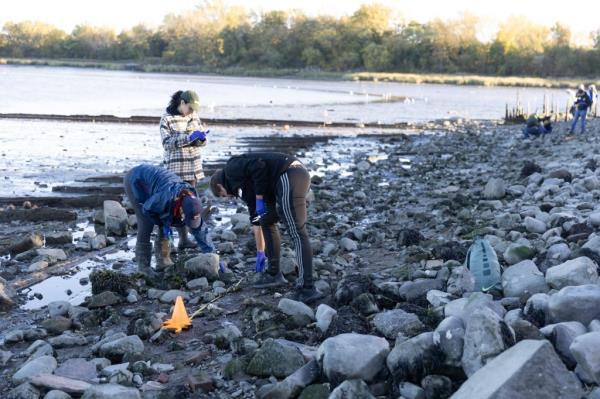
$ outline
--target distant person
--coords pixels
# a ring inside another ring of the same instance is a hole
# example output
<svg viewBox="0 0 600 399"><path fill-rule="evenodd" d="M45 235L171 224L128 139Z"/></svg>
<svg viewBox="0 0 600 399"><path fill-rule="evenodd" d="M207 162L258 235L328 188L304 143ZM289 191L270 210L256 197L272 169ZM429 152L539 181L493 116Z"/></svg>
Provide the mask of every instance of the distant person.
<svg viewBox="0 0 600 399"><path fill-rule="evenodd" d="M523 134L525 139L532 137L537 137L545 135L551 133L553 128L551 122L551 115L545 116L540 117L535 114L531 114L526 121L526 125L523 129Z"/></svg>
<svg viewBox="0 0 600 399"><path fill-rule="evenodd" d="M592 84L588 86L587 92L590 99L590 111L595 105L597 108L597 98L598 96L596 88L594 84Z"/></svg>
<svg viewBox="0 0 600 399"><path fill-rule="evenodd" d="M209 131L204 128L197 114L199 107L199 98L195 91L178 91L173 94L165 113L162 117L160 123L160 131L162 143L164 150L164 164L167 169L195 188L200 180L204 178L200 148L207 144L207 135ZM187 227L183 226L177 229L179 237L178 249L194 248L195 244L189 239Z"/></svg>
<svg viewBox="0 0 600 399"><path fill-rule="evenodd" d="M170 256L170 248L169 241L172 237L172 227L179 228L184 226L189 228L196 240L197 246L202 252L213 252L214 248L208 238L208 228L202 217L202 207L194 187L188 183L183 181L175 174L162 168L146 164L142 164L131 169L124 178L124 186L126 194L134 209L137 220L137 239L135 252L139 271L145 272L150 271L152 248L150 240L151 234L155 225L159 226L158 239L155 243L155 248L158 270L163 270L174 265Z"/></svg>
<svg viewBox="0 0 600 399"><path fill-rule="evenodd" d="M279 153L250 153L232 157L223 169L217 170L212 176L210 185L213 193L216 197L239 196L248 205L251 222L259 223L264 237L267 262L267 269L260 274L254 285L255 288L269 288L288 284L280 269L280 254L281 240L277 223L280 216L287 226L294 245L299 271L299 275L296 284L296 292L292 295L293 299L308 303L324 297L322 293L315 288L313 281L313 255L306 227L307 217L306 196L310 188L310 175L304 165L294 157Z"/></svg>
<svg viewBox="0 0 600 399"><path fill-rule="evenodd" d="M584 134L585 132L586 118L587 112L590 106L592 101L590 97L586 91L583 85L580 85L576 93L576 97L574 105L575 107L575 111L573 120L570 131L571 136L574 132L577 123L580 118L581 120L581 133Z"/></svg>

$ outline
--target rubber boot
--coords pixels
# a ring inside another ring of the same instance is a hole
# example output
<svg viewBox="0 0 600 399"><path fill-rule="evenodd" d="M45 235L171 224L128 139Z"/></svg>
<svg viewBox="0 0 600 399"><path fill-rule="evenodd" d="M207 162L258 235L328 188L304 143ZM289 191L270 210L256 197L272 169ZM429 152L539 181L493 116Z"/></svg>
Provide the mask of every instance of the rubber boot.
<svg viewBox="0 0 600 399"><path fill-rule="evenodd" d="M184 226L184 227L177 228L177 229L179 236L179 240L177 248L180 250L185 249L192 249L197 247L197 245L191 240L190 239L188 233L188 228Z"/></svg>
<svg viewBox="0 0 600 399"><path fill-rule="evenodd" d="M163 272L167 268L174 266L174 264L170 257L170 241L166 238L157 238L155 242L156 264L156 269Z"/></svg>
<svg viewBox="0 0 600 399"><path fill-rule="evenodd" d="M142 273L146 273L150 271L151 267L152 246L151 242L145 243L136 242L135 254L137 263L138 271Z"/></svg>

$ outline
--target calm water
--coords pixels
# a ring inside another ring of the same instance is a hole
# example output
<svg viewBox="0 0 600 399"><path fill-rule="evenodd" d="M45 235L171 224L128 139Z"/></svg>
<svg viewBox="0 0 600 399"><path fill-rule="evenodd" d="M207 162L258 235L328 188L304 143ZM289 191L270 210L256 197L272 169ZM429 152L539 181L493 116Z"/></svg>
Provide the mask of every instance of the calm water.
<svg viewBox="0 0 600 399"><path fill-rule="evenodd" d="M202 106L200 115L206 117L287 119L320 121L393 122L418 122L455 117L478 119L498 119L503 117L506 103L514 104L518 94L525 106L530 103L532 111L541 106L545 94L563 107L567 99L567 91L560 89L529 89L436 85L422 85L391 83L326 81L233 77L181 74L158 74L90 69L0 65L0 113L109 114L122 116L135 115L160 115L173 92L179 89L194 89L200 94ZM400 101L383 101L388 96L406 98Z"/></svg>

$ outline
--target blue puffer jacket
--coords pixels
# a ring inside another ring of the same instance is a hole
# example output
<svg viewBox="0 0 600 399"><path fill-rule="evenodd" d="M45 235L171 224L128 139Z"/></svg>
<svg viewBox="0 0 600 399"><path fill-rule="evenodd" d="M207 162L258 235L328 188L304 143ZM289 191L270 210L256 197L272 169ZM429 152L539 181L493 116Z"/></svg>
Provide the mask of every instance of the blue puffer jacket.
<svg viewBox="0 0 600 399"><path fill-rule="evenodd" d="M183 181L176 175L168 170L151 165L146 164L142 164L131 169L129 176L136 202L143 204L142 211L148 216L154 220L156 224L162 225L175 226L182 225L180 220L173 220L172 211L177 197L184 188L197 196L195 189L189 184Z"/></svg>

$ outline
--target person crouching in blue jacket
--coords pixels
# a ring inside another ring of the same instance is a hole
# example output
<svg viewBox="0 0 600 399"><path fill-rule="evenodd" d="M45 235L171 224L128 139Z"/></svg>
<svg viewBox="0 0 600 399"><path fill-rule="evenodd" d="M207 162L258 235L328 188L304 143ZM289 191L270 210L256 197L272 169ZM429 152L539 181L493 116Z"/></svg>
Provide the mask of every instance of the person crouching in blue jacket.
<svg viewBox="0 0 600 399"><path fill-rule="evenodd" d="M152 247L150 237L155 225L159 226L158 238L155 242L155 249L158 271L174 265L170 256L170 243L172 239L172 232L171 227L188 227L196 241L200 250L205 253L214 252L214 247L208 238L208 228L202 217L202 207L194 187L180 179L176 174L165 169L146 164L142 164L131 169L124 177L124 183L125 191L134 209L138 226L137 241L135 250L138 267L141 272L150 270Z"/></svg>

